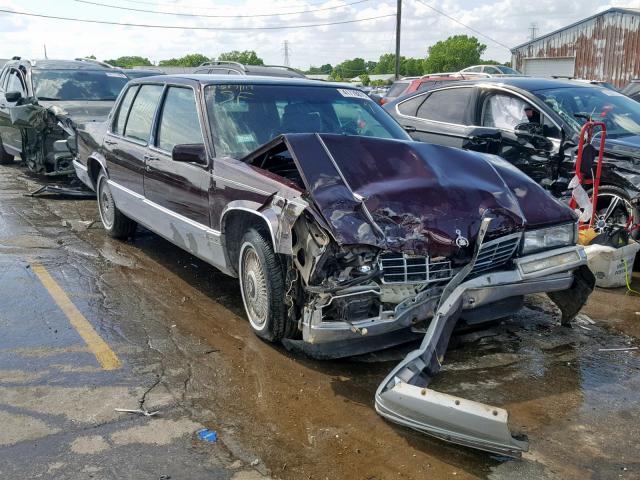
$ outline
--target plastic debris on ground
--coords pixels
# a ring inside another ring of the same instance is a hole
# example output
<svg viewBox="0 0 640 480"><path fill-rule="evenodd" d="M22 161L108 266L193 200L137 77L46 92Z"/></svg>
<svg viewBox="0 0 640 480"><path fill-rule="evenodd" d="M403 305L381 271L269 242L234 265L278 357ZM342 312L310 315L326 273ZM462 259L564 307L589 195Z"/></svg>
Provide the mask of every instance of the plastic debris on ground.
<svg viewBox="0 0 640 480"><path fill-rule="evenodd" d="M202 429L197 432L199 438L204 441L211 443L215 443L217 440L217 432L215 431L209 430L205 428L206 429Z"/></svg>

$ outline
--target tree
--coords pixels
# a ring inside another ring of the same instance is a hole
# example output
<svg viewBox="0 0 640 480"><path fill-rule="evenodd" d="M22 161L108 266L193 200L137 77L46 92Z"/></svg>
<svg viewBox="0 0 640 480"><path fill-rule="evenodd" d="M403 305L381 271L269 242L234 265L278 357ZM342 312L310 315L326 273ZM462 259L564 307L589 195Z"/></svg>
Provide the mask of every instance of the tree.
<svg viewBox="0 0 640 480"><path fill-rule="evenodd" d="M425 70L428 73L458 71L469 66L480 63L480 58L486 49L486 45L480 43L476 37L470 37L466 35L451 36L444 41L440 41L428 48L428 56L424 64Z"/></svg>
<svg viewBox="0 0 640 480"><path fill-rule="evenodd" d="M420 58L411 58L413 57L405 58L401 57L401 75L406 76L419 76L423 75L424 71L424 64L425 60Z"/></svg>
<svg viewBox="0 0 640 480"><path fill-rule="evenodd" d="M366 73L366 68L364 59L360 58L355 58L350 60L346 60L336 66L333 71L334 76L340 77L342 79L349 79L360 75Z"/></svg>
<svg viewBox="0 0 640 480"><path fill-rule="evenodd" d="M173 58L166 60L162 60L159 62L159 66L169 66L192 67L196 67L206 62L211 60L205 55L196 53L197 54L188 54L182 57L178 58Z"/></svg>
<svg viewBox="0 0 640 480"><path fill-rule="evenodd" d="M105 62L117 67L126 68L130 68L138 66L152 66L152 64L148 58L139 56L122 56L115 59L109 60L105 60Z"/></svg>
<svg viewBox="0 0 640 480"><path fill-rule="evenodd" d="M374 71L375 74L390 74L395 72L395 54L391 53L387 53L380 56L375 68ZM404 57L401 56L401 62Z"/></svg>
<svg viewBox="0 0 640 480"><path fill-rule="evenodd" d="M400 56L400 74L403 76L419 76L423 74L424 66L424 59L418 58ZM395 54L391 53L387 53L380 56L375 68L374 73L379 74L390 74L395 73Z"/></svg>
<svg viewBox="0 0 640 480"><path fill-rule="evenodd" d="M85 58L96 60L96 56L94 55L90 55L86 57Z"/></svg>
<svg viewBox="0 0 640 480"><path fill-rule="evenodd" d="M251 50L252 51L247 50L243 51L233 50L233 51L222 53L219 55L217 59L223 61L230 61L237 62L244 65L264 65L264 61L259 57L257 55L255 51Z"/></svg>
<svg viewBox="0 0 640 480"><path fill-rule="evenodd" d="M363 86L369 86L371 82L370 79L369 75L365 74L361 74L359 77L361 82Z"/></svg>
<svg viewBox="0 0 640 480"><path fill-rule="evenodd" d="M375 69L377 65L377 62L373 61L366 61L365 66L367 73L371 74L374 73Z"/></svg>
<svg viewBox="0 0 640 480"><path fill-rule="evenodd" d="M311 66L307 72L304 73L311 74L316 74L316 75L320 74L329 75L331 74L333 70L333 66L330 64L324 64L319 67Z"/></svg>

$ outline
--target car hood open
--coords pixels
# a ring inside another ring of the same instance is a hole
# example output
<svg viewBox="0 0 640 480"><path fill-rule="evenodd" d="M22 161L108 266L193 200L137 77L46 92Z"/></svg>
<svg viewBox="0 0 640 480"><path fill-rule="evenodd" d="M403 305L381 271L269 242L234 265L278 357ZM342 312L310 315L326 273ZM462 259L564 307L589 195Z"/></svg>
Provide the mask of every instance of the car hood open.
<svg viewBox="0 0 640 480"><path fill-rule="evenodd" d="M520 231L526 226L532 227L574 221L573 213L518 170L500 158L457 149L409 141L329 134L288 134L283 137L299 169L309 195L326 221L336 241L341 244L367 244L394 251L424 255L454 256L463 262L470 253L461 252L459 237L464 237L472 248L484 213L490 209L495 219L486 239Z"/></svg>

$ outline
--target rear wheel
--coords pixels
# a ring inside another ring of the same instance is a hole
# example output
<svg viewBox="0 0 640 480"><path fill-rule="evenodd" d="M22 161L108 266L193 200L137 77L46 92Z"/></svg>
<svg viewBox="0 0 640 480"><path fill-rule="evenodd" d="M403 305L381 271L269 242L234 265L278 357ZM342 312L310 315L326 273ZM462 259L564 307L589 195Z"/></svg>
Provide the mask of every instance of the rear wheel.
<svg viewBox="0 0 640 480"><path fill-rule="evenodd" d="M287 336L288 332L288 312L284 301L285 293L284 271L280 260L268 241L260 232L251 228L242 239L239 258L239 278L243 302L250 325L256 335L271 342L277 341Z"/></svg>
<svg viewBox="0 0 640 480"><path fill-rule="evenodd" d="M96 190L99 212L101 220L105 229L110 236L114 238L123 239L130 237L135 231L137 223L125 216L117 207L113 198L106 174L101 171L96 182Z"/></svg>

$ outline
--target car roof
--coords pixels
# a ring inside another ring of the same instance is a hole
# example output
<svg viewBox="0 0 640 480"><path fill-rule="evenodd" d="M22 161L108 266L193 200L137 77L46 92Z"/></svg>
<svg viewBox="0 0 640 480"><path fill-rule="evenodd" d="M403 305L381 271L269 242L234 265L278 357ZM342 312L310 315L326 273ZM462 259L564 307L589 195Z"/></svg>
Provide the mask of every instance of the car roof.
<svg viewBox="0 0 640 480"><path fill-rule="evenodd" d="M19 60L19 62L31 64L32 69L37 70L57 69L58 70L111 70L111 68L100 64L97 62L86 61L68 60L42 59L40 60Z"/></svg>
<svg viewBox="0 0 640 480"><path fill-rule="evenodd" d="M574 88L578 87L591 88L600 88L598 86L586 83L578 85L574 82L570 80L516 76L509 77L496 77L467 80L459 82L461 84L474 84L489 83L506 85L515 87L523 90L532 91L556 88Z"/></svg>
<svg viewBox="0 0 640 480"><path fill-rule="evenodd" d="M187 83L196 82L202 84L246 84L298 86L305 86L358 89L357 87L338 83L321 81L303 78L275 77L274 76L242 75L198 74L192 74L158 75L136 79L131 81L131 83L159 82L166 83Z"/></svg>

